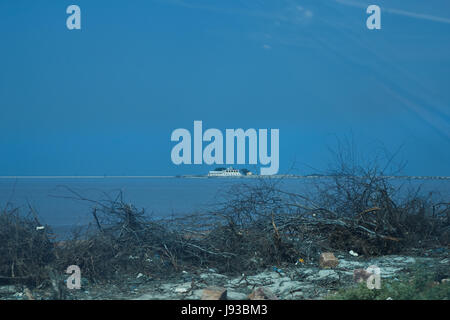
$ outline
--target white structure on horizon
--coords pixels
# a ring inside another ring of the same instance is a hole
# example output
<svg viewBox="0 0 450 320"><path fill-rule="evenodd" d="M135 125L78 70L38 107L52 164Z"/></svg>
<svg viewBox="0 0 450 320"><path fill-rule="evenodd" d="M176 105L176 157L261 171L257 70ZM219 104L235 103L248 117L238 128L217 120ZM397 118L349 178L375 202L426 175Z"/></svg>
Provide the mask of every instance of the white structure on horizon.
<svg viewBox="0 0 450 320"><path fill-rule="evenodd" d="M231 167L228 168L223 170L215 170L209 171L208 176L213 177L217 177L236 176L243 176L243 174L238 170Z"/></svg>

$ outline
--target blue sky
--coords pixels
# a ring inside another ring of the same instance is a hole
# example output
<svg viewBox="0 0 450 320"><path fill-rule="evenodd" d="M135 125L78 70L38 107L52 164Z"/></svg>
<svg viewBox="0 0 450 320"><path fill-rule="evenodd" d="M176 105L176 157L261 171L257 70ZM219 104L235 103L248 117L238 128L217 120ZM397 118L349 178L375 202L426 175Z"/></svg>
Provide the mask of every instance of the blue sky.
<svg viewBox="0 0 450 320"><path fill-rule="evenodd" d="M301 174L324 169L328 163L330 147L339 139L352 135L361 153L370 154L383 147L394 152L400 147L399 159L409 162L403 173L413 175L450 175L450 2L441 0L417 1L308 0L286 1L238 0L234 1L184 0L85 1L17 0L0 2L0 175L164 175L206 173L208 166L174 166L169 155L174 143L170 141L171 132L177 128L193 129L193 120L202 120L204 128L280 128L280 174L289 171ZM371 31L366 28L366 6L377 3L382 9L382 30ZM66 8L71 4L80 5L82 12L82 31L69 31L66 27Z"/></svg>

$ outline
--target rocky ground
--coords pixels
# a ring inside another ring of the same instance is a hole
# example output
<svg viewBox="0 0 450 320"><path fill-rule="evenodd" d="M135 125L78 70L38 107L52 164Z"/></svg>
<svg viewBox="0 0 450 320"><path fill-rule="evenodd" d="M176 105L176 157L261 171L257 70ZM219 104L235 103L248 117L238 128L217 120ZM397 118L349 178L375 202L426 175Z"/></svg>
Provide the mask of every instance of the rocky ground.
<svg viewBox="0 0 450 320"><path fill-rule="evenodd" d="M281 267L276 266L253 274L244 274L237 276L231 276L217 273L215 269L200 270L196 273L183 271L177 276L167 279L156 279L140 274L119 282L98 285L83 279L82 288L78 290L66 290L62 298L88 300L95 299L160 300L201 299L205 288L212 287L221 287L226 289L227 299L232 300L248 299L249 295L257 288L262 288L280 299L322 299L339 289L355 285L353 276L355 269L364 269L373 265L379 267L381 272L381 279L397 279L403 275L407 275L417 263L423 263L430 271L437 271L441 279L450 278L450 260L447 247L418 254L384 256L368 258L361 256L356 257L346 253L335 254L339 261L337 267L324 269L319 267L318 263L299 263ZM0 299L55 299L55 292L50 288L39 288L31 290L21 286L0 286Z"/></svg>

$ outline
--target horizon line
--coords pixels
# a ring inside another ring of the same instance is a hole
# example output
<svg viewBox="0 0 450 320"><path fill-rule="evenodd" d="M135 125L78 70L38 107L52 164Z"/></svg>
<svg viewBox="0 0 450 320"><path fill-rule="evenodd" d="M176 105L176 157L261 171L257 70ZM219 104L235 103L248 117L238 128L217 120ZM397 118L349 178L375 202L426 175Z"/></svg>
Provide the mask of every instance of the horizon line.
<svg viewBox="0 0 450 320"><path fill-rule="evenodd" d="M116 179L132 178L130 179L149 178L214 178L284 178L319 178L332 177L333 175L312 174L304 175L285 174L267 175L260 175L244 176L222 177L209 177L208 175L200 174L190 174L188 175L110 175L112 176L104 175L85 175L81 176L67 175L18 175L0 176L0 179L105 179L109 178ZM381 177L390 178L436 179L450 179L450 176L438 176L416 175L387 175Z"/></svg>

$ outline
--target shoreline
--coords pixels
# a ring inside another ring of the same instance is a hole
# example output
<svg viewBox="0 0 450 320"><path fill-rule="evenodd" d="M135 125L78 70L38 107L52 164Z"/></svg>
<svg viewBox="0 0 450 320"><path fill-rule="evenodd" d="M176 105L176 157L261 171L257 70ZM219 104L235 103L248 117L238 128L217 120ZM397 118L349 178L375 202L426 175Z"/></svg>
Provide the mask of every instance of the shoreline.
<svg viewBox="0 0 450 320"><path fill-rule="evenodd" d="M339 262L335 268L321 268L316 261L298 265L292 263L274 267L257 268L241 274L220 273L216 269L208 267L184 270L169 277L162 277L144 272L127 274L122 273L110 281L96 282L83 276L80 290L68 290L63 284L59 292L49 286L41 288L29 288L19 285L10 285L0 286L0 300L53 300L57 299L70 300L181 300L203 300L205 292L213 288L225 290L225 300L248 301L256 299L255 292L262 292L267 295L257 299L270 300L348 300L342 293L361 287L355 277L355 271L364 270L369 266L376 266L380 268L380 282L383 290L367 298L368 289L356 299L386 300L385 295L394 296L389 300L404 300L409 298L394 290L388 291L385 286L394 284L409 283L414 290L414 284L425 278L418 278L417 269L432 276L440 275L439 282L428 283L432 286L445 286L447 281L449 260L445 253L439 254L433 253L432 248L421 252L416 252L368 257L353 257L344 252L335 252ZM66 276L61 271L56 278L63 282ZM426 265L427 269L422 268Z"/></svg>

